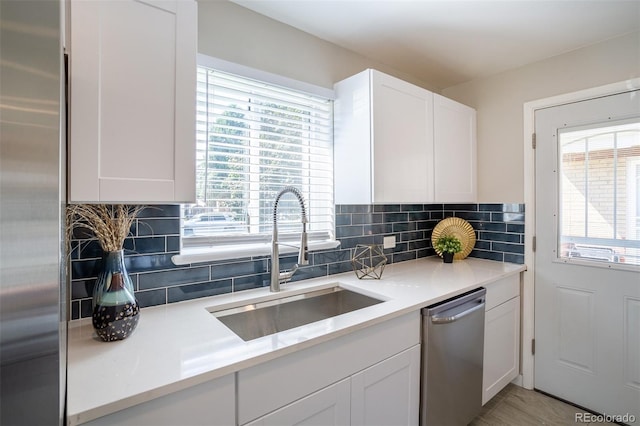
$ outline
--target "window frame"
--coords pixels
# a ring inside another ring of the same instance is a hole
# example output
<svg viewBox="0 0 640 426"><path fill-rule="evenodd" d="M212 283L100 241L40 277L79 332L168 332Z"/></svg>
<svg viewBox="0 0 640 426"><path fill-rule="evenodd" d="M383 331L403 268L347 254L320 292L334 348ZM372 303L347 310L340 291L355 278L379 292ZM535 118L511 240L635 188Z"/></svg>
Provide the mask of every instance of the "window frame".
<svg viewBox="0 0 640 426"><path fill-rule="evenodd" d="M198 238L198 244L188 244L183 234L184 216L182 212L184 208L184 204L181 209L180 228L180 254L173 257L173 262L178 265L209 261L225 260L268 255L271 249L271 236L266 234L248 234L233 236L213 236ZM335 95L333 90L303 82L208 56L199 53L197 63L199 67L204 67L254 80L335 101ZM315 250L331 249L338 247L340 243L335 240L335 202L333 202L334 230L329 231L309 232L309 250ZM280 233L279 239L285 241L289 239L293 245L300 239L294 234ZM297 253L297 249L283 245L280 250L281 254Z"/></svg>

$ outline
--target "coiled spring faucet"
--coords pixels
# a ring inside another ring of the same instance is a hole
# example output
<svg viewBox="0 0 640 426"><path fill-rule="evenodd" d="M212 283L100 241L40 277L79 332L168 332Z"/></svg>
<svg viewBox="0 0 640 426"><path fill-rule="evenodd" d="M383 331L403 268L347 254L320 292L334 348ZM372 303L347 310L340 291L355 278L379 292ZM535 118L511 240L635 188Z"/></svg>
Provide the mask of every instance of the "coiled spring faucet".
<svg viewBox="0 0 640 426"><path fill-rule="evenodd" d="M280 291L280 285L290 279L297 270L300 265L306 265L309 263L308 258L308 248L306 228L307 221L306 210L303 195L296 187L286 187L277 194L274 202L273 219L273 229L271 251L271 273L270 292L276 292ZM278 242L277 217L277 211L280 198L287 193L291 193L295 195L300 205L301 211L302 231L297 264L289 272L279 272L279 245L283 243Z"/></svg>

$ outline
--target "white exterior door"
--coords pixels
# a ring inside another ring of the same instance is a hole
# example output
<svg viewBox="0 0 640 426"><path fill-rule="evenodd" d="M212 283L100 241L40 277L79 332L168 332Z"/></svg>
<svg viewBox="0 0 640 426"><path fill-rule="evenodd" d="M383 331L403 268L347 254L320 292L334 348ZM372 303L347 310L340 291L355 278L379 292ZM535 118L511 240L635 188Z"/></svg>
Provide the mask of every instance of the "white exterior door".
<svg viewBox="0 0 640 426"><path fill-rule="evenodd" d="M536 215L537 245L535 259L535 388L602 414L628 416L614 420L640 425L640 238L637 201L640 151L640 94L638 90L539 110L535 112L536 150Z"/></svg>

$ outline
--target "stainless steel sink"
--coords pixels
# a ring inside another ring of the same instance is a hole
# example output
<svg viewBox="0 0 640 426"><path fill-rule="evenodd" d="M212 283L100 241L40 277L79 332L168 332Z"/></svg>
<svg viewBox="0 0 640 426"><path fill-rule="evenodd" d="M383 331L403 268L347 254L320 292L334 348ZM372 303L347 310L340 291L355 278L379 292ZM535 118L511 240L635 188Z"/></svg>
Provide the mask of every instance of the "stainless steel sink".
<svg viewBox="0 0 640 426"><path fill-rule="evenodd" d="M216 311L208 310L230 329L245 341L251 340L343 314L384 302L383 301L363 294L334 285L334 287L257 303L248 304L233 308Z"/></svg>

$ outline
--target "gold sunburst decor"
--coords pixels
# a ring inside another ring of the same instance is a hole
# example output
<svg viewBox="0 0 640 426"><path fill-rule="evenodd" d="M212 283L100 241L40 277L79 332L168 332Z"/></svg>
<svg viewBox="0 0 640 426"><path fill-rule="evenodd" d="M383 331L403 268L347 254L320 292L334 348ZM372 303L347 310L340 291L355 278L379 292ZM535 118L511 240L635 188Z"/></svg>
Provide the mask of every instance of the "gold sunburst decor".
<svg viewBox="0 0 640 426"><path fill-rule="evenodd" d="M476 238L474 229L466 220L456 217L450 217L442 220L433 228L431 240L433 243L443 236L454 236L461 242L462 250L454 255L454 260L460 260L466 258L475 246ZM442 252L435 248L436 253L442 258Z"/></svg>

